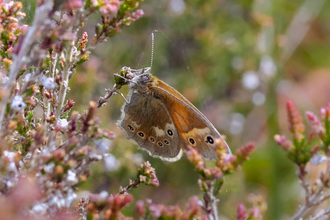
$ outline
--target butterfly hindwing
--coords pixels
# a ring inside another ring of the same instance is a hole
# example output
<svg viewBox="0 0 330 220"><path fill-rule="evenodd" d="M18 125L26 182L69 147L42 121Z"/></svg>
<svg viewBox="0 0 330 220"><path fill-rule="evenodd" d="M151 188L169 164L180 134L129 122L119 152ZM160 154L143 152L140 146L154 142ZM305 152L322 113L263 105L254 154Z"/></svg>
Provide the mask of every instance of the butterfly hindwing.
<svg viewBox="0 0 330 220"><path fill-rule="evenodd" d="M150 94L143 94L131 92L128 97L129 101L122 108L122 115L118 122L118 126L125 131L127 138L134 141L143 149L147 151L151 155L169 161L175 161L181 158L182 152L178 143L178 134L170 115L164 104L161 100L157 99Z"/></svg>

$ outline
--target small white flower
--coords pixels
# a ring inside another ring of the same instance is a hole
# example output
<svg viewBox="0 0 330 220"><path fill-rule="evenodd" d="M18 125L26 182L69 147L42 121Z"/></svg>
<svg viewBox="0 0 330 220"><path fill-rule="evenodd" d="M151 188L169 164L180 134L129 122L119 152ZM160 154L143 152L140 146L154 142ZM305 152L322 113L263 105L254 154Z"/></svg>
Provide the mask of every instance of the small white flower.
<svg viewBox="0 0 330 220"><path fill-rule="evenodd" d="M94 160L98 161L102 159L102 155L97 154L92 152L92 153L89 154L89 158Z"/></svg>
<svg viewBox="0 0 330 220"><path fill-rule="evenodd" d="M317 153L317 154L314 155L310 160L311 163L316 166L327 160L327 157L323 155L321 155Z"/></svg>
<svg viewBox="0 0 330 220"><path fill-rule="evenodd" d="M102 191L99 195L99 197L100 201L104 201L108 195L108 192L106 191Z"/></svg>
<svg viewBox="0 0 330 220"><path fill-rule="evenodd" d="M74 171L68 170L68 175L66 179L67 181L70 185L74 185L78 183L78 179L76 177L76 173L72 172Z"/></svg>
<svg viewBox="0 0 330 220"><path fill-rule="evenodd" d="M67 198L65 199L65 203L66 207L70 207L71 204L74 199L77 198L77 194L70 188L67 193Z"/></svg>
<svg viewBox="0 0 330 220"><path fill-rule="evenodd" d="M65 206L65 198L64 200L63 195L61 191L60 190L56 190L53 194L48 195L49 201L48 205L49 204L51 206L57 206L55 207L60 208L64 206Z"/></svg>
<svg viewBox="0 0 330 220"><path fill-rule="evenodd" d="M47 89L54 89L56 87L56 83L55 83L53 78L49 77L47 77L43 75L39 80L39 83L45 87Z"/></svg>
<svg viewBox="0 0 330 220"><path fill-rule="evenodd" d="M198 205L202 207L204 207L204 203L200 200L198 200Z"/></svg>
<svg viewBox="0 0 330 220"><path fill-rule="evenodd" d="M21 160L17 163L19 163L19 168L22 169L24 168L24 164L22 160Z"/></svg>
<svg viewBox="0 0 330 220"><path fill-rule="evenodd" d="M59 118L58 123L64 131L65 130L66 130L68 126L69 121L68 123L67 119L60 119Z"/></svg>
<svg viewBox="0 0 330 220"><path fill-rule="evenodd" d="M42 215L46 214L47 211L49 207L44 203L38 203L34 205L31 212L36 215L39 214L37 215Z"/></svg>
<svg viewBox="0 0 330 220"><path fill-rule="evenodd" d="M110 140L106 138L102 138L102 139L95 140L94 142L96 149L98 149L101 153L105 153L109 151L109 149L112 145L113 144L112 140Z"/></svg>
<svg viewBox="0 0 330 220"><path fill-rule="evenodd" d="M7 167L7 171L11 171L16 173L17 171L17 170L16 166L14 162L10 162Z"/></svg>
<svg viewBox="0 0 330 220"><path fill-rule="evenodd" d="M21 111L25 109L24 108L26 107L26 105L23 101L23 98L21 96L17 95L16 95L13 100L11 104L11 108L17 111Z"/></svg>
<svg viewBox="0 0 330 220"><path fill-rule="evenodd" d="M26 82L30 81L31 75L33 74L29 73L25 75L24 80Z"/></svg>
<svg viewBox="0 0 330 220"><path fill-rule="evenodd" d="M50 164L44 166L44 170L46 173L50 173L53 172L53 167L54 169L55 165L54 163L50 163Z"/></svg>
<svg viewBox="0 0 330 220"><path fill-rule="evenodd" d="M16 153L14 152L12 152L5 150L3 153L4 156L8 158L7 159L11 162L14 162L15 161L15 157Z"/></svg>

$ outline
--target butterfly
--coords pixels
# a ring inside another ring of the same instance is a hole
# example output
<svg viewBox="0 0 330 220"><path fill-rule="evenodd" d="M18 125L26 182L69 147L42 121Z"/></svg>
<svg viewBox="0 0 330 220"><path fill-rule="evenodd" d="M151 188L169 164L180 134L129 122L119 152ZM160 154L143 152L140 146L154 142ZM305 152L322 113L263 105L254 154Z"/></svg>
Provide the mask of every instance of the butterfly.
<svg viewBox="0 0 330 220"><path fill-rule="evenodd" d="M197 149L204 159L213 160L218 159L212 147L214 145L215 139L221 137L219 133L208 119L192 104L182 95L176 90L161 80L151 74L151 67L141 69L135 70L129 69L130 79L128 80L129 88L128 98L120 111L122 112L117 124L126 134L127 138L134 143L138 144L140 148L146 151L152 156L171 162L179 160L184 152L188 150L187 144ZM227 144L228 153L231 152Z"/></svg>

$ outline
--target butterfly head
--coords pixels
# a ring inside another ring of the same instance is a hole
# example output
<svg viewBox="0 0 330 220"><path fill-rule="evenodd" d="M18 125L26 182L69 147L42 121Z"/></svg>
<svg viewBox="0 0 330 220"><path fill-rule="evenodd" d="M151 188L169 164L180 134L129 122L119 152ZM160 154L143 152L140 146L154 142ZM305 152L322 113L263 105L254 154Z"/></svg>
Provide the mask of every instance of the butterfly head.
<svg viewBox="0 0 330 220"><path fill-rule="evenodd" d="M135 70L131 70L133 76L131 80L131 85L130 83L131 88L137 89L140 90L144 90L151 84L152 80L151 70L152 69L149 67L144 68Z"/></svg>

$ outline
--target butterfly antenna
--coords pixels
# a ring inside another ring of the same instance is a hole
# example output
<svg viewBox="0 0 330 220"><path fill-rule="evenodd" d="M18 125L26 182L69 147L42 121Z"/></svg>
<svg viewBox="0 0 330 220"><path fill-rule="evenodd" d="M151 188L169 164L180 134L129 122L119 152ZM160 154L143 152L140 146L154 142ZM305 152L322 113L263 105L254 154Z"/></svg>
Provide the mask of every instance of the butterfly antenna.
<svg viewBox="0 0 330 220"><path fill-rule="evenodd" d="M152 41L151 56L151 61L150 68L152 68L153 61L154 47L154 32L152 32L151 36L152 34Z"/></svg>

